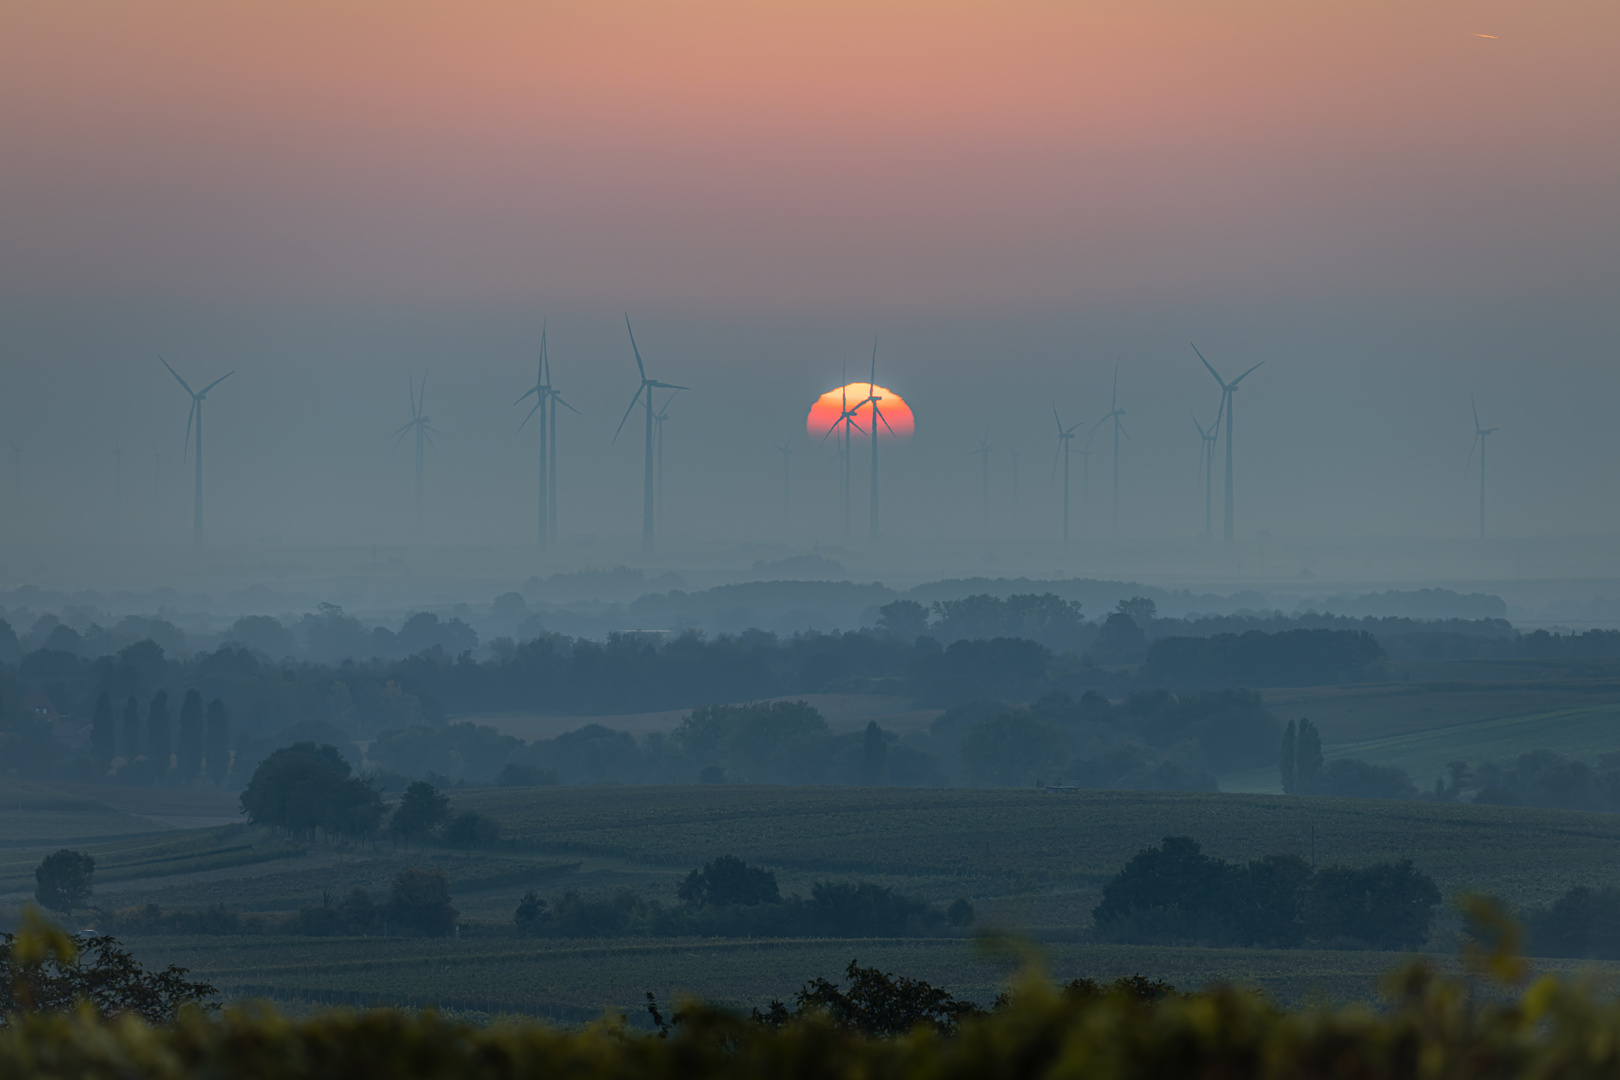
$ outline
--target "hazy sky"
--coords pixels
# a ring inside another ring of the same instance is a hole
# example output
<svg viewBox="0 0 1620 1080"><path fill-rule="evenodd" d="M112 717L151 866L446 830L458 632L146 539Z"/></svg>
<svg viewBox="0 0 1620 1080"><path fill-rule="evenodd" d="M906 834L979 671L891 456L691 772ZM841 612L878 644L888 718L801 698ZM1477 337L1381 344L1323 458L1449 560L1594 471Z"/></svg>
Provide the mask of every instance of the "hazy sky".
<svg viewBox="0 0 1620 1080"><path fill-rule="evenodd" d="M803 436L804 410L880 337L879 376L916 410L916 438L885 453L886 523L895 533L978 532L978 436L996 442L997 529L1054 534L1052 402L1070 423L1104 414L1115 363L1130 436L1122 457L1122 534L1188 536L1203 526L1192 411L1210 420L1218 397L1189 340L1229 375L1265 360L1238 396L1239 532L1466 535L1474 528L1478 480L1466 475L1473 389L1491 436L1492 529L1517 535L1620 530L1615 441L1620 66L1612 57L1620 13L1613 3L1022 2L1018 3L374 3L8 0L0 14L0 434L21 448L23 535L189 538L189 487L178 468L188 403L156 360L160 352L195 384L235 369L207 404L211 534L370 542L407 536L412 460L388 435L409 418L406 378L428 372L427 411L442 434L428 467L431 537L509 543L532 535L535 431L515 432L544 317L559 387L585 417L566 416L561 436L563 535L634 533L640 509L640 432L609 441L636 384L621 315L628 310L654 377L691 386L672 410L666 441L670 529L691 534L778 535L781 470L771 443L793 436L804 540L834 535L835 469ZM1092 459L1093 510L1105 508L1110 447L1099 433ZM1010 442L1023 447L1021 519L1009 521ZM115 443L123 448L124 510L113 505ZM865 457L859 458L856 521L865 528Z"/></svg>

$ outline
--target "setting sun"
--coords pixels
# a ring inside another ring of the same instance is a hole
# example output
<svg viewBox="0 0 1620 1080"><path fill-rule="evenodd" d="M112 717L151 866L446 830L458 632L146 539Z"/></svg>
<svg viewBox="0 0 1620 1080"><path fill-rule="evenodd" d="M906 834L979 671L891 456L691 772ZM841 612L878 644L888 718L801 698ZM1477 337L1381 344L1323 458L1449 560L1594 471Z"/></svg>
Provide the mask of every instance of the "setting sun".
<svg viewBox="0 0 1620 1080"><path fill-rule="evenodd" d="M854 409L856 405L874 394L880 399L878 407L888 426L878 424L879 438L907 439L914 433L914 419L910 406L897 394L879 385L864 383L851 383L824 393L811 407L806 422L807 435L814 440L821 440L836 423L845 408ZM871 405L867 405L856 411L855 421L859 432L870 436Z"/></svg>

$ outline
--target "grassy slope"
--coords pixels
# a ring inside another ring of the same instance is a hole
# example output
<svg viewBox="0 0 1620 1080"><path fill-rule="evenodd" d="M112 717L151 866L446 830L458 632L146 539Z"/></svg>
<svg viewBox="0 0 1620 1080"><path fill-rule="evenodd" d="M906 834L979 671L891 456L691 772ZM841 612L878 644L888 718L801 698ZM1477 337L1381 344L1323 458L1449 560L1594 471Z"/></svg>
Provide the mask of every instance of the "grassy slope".
<svg viewBox="0 0 1620 1080"><path fill-rule="evenodd" d="M16 779L0 779L0 848L50 845L72 840L82 842L89 838L105 838L166 832L169 826L117 810L98 800Z"/></svg>
<svg viewBox="0 0 1620 1080"><path fill-rule="evenodd" d="M879 940L594 940L590 941L228 938L146 938L136 947L150 963L177 963L216 983L229 998L259 996L294 1002L426 1005L491 1014L509 1012L585 1021L611 1006L639 1018L648 989L668 1005L689 994L743 1008L788 996L811 977L836 978L851 959L926 980L987 1004L1006 985L1015 968L1007 958L988 956L968 939ZM1221 981L1262 988L1277 1001L1293 1006L1325 999L1344 1001L1373 997L1379 977L1403 959L1395 953L1175 948L1049 943L1039 949L1049 975L1061 979L1146 973L1189 989Z"/></svg>
<svg viewBox="0 0 1620 1080"><path fill-rule="evenodd" d="M1620 682L1605 679L1499 683L1434 681L1266 690L1262 693L1267 706L1283 720L1312 718L1328 743L1357 742L1488 720L1541 715L1620 702Z"/></svg>

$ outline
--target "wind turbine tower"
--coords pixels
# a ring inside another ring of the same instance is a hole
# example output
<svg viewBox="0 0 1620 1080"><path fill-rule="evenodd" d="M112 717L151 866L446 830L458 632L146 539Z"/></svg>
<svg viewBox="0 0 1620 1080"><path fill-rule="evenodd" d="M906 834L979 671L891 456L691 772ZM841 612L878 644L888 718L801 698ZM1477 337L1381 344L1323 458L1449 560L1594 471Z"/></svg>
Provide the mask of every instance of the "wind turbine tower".
<svg viewBox="0 0 1620 1080"><path fill-rule="evenodd" d="M396 447L413 430L415 435L415 447L414 521L417 534L421 533L424 521L424 477L425 445L432 445L431 433L443 433L432 428L425 412L425 374L420 386L411 381L409 385L412 411L412 419L394 433Z"/></svg>
<svg viewBox="0 0 1620 1080"><path fill-rule="evenodd" d="M875 540L879 537L879 481L877 448L878 444L877 425L880 421L894 434L880 407L882 397L875 394L875 364L877 345L875 338L868 387L869 397L857 405L856 409L871 405L870 429L871 443L871 470L869 529L870 539Z"/></svg>
<svg viewBox="0 0 1620 1080"><path fill-rule="evenodd" d="M1473 449L1477 447L1480 459L1479 527L1479 536L1482 541L1485 536L1485 439L1500 429L1495 427L1487 429L1481 427L1476 404L1471 393L1471 404L1475 427L1475 436L1473 446L1471 446L1469 465L1473 455Z"/></svg>
<svg viewBox="0 0 1620 1080"><path fill-rule="evenodd" d="M1076 432L1081 425L1077 424L1067 428L1062 423L1054 403L1053 410L1059 441L1058 450L1055 456L1053 473L1055 478L1057 467L1057 458L1061 457L1063 469L1063 489L1062 534L1064 546L1068 545L1070 534L1070 454L1071 444Z"/></svg>
<svg viewBox="0 0 1620 1080"><path fill-rule="evenodd" d="M790 470L791 442L789 441L781 445L772 447L782 454L784 503L783 504L783 524L784 534L790 533L791 529L790 509L791 505Z"/></svg>
<svg viewBox="0 0 1620 1080"><path fill-rule="evenodd" d="M1007 448L1011 457L1012 471L1012 485L1011 520L1016 523L1018 519L1019 501L1019 467L1022 448L1010 445Z"/></svg>
<svg viewBox="0 0 1620 1080"><path fill-rule="evenodd" d="M844 382L840 389L841 401L841 411L838 418L822 437L822 444L842 426L838 455L840 482L840 501L842 536L847 540L850 532L850 504L852 484L851 457L851 428L864 432L855 420L856 414L865 402L858 403L851 409L847 400L847 362L844 371Z"/></svg>
<svg viewBox="0 0 1620 1080"><path fill-rule="evenodd" d="M664 424L668 418L667 410L673 399L680 391L675 389L655 416L656 470L656 517L661 522L664 517L663 492L664 488L663 479L664 474L663 461L663 442Z"/></svg>
<svg viewBox="0 0 1620 1080"><path fill-rule="evenodd" d="M633 335L633 329L626 315L626 324L641 381L614 436L614 443L638 401L644 399L645 413L643 528L643 552L650 557L654 549L655 521L654 412L652 393L656 388L679 390L688 388L661 382L648 378Z"/></svg>
<svg viewBox="0 0 1620 1080"><path fill-rule="evenodd" d="M518 428L519 433L529 420L538 413L540 418L539 485L538 490L538 542L542 546L554 543L556 538L556 408L558 404L578 414L578 410L568 404L552 386L545 325L543 325L536 384L513 403L518 404L533 394L537 401Z"/></svg>
<svg viewBox="0 0 1620 1080"><path fill-rule="evenodd" d="M1212 520L1212 486L1213 458L1222 415L1219 411L1215 422L1207 429L1198 423L1195 414L1192 418L1201 438L1200 464L1206 484L1206 522L1203 537L1207 539L1213 539Z"/></svg>
<svg viewBox="0 0 1620 1080"><path fill-rule="evenodd" d="M1122 421L1125 411L1117 406L1117 386L1118 366L1116 365L1110 411L1094 425L1088 435L1088 444L1091 435L1108 420L1113 419L1113 456L1112 469L1113 473L1112 498L1112 535L1118 536L1120 437L1122 433L1129 439L1128 432L1123 431Z"/></svg>
<svg viewBox="0 0 1620 1080"><path fill-rule="evenodd" d="M1264 363L1257 363L1229 383L1224 380L1194 344L1192 349L1222 388L1221 411L1224 416L1226 425L1224 511L1224 543L1230 547L1234 541L1233 435L1235 391L1240 382Z"/></svg>
<svg viewBox="0 0 1620 1080"><path fill-rule="evenodd" d="M982 436L979 437L980 449L970 452L971 455L981 457L981 524L988 530L990 514L989 494L990 456L994 446Z"/></svg>
<svg viewBox="0 0 1620 1080"><path fill-rule="evenodd" d="M230 372L204 387L201 391L194 391L160 355L160 361L192 399L188 417L186 440L183 446L183 456L191 444L192 429L194 423L196 435L194 497L194 547L201 549L203 538L203 405L208 392L235 372Z"/></svg>

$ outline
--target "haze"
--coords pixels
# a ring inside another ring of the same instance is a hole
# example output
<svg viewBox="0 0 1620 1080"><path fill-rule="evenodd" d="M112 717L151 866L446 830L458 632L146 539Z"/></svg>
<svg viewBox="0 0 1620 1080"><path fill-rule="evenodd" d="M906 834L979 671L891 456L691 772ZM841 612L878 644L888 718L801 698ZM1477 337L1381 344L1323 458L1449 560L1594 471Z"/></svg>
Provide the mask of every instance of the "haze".
<svg viewBox="0 0 1620 1080"><path fill-rule="evenodd" d="M14 1L0 13L0 421L6 582L81 587L257 581L266 544L285 548L432 544L445 574L508 577L611 564L729 567L831 545L859 577L1027 571L1220 578L1315 573L1362 581L1612 575L1617 232L1615 8L1598 3L1282 4L594 4L201 4L164 0L132 7ZM884 546L866 542L867 458L854 459L855 541L841 543L833 453L802 435L810 402L866 363L876 337L879 376L916 410L916 438L883 451ZM1219 395L1189 341L1229 376L1264 360L1239 393L1236 555L1194 542L1204 523L1194 414L1211 421ZM636 420L611 440L637 382L623 314L630 313L651 376L686 386L665 429L666 512L655 557L640 555L642 443ZM1088 428L1106 412L1116 364L1125 424L1117 543L1108 519L1110 444L1101 430L1092 445L1088 514L1062 550L1052 408ZM559 546L542 554L534 545L537 435L511 403L531 384L543 320L558 389L584 414L560 420ZM158 354L196 386L235 370L207 402L208 557L191 556L190 474L180 464L187 404ZM427 455L425 528L412 526L412 454L390 437L410 416L406 381L423 377L438 448ZM1477 545L1478 487L1470 393L1491 436L1486 547ZM793 523L783 531L780 442L793 440ZM981 521L979 438L993 443L991 525ZM1018 514L1012 515L1010 443L1022 449Z"/></svg>

